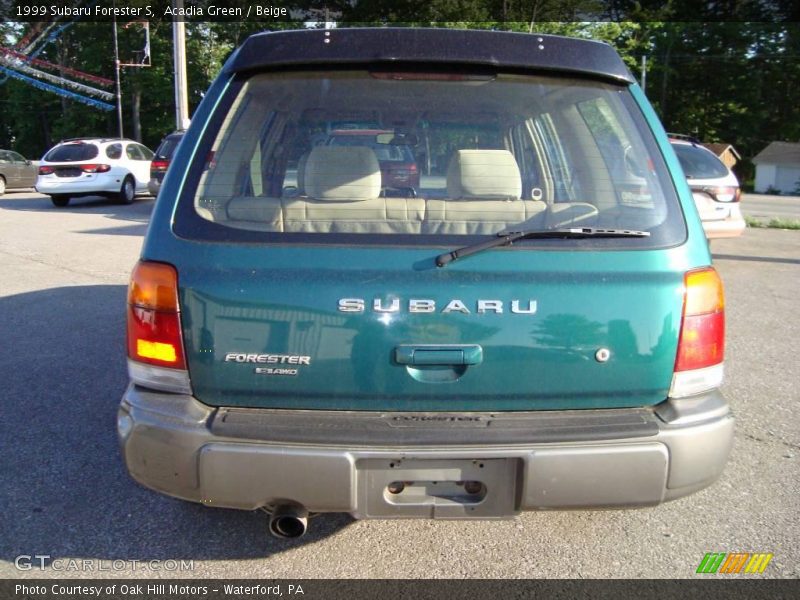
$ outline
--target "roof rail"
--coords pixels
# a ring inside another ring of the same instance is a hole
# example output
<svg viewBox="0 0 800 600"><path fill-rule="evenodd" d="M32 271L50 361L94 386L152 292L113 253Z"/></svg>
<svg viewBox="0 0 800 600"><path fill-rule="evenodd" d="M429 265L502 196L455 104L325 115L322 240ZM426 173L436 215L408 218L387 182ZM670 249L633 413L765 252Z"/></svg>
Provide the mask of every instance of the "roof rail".
<svg viewBox="0 0 800 600"><path fill-rule="evenodd" d="M84 137L65 138L60 140L59 143L79 141L94 140L101 142L114 141L134 141L127 138L112 137L94 136L88 136Z"/></svg>

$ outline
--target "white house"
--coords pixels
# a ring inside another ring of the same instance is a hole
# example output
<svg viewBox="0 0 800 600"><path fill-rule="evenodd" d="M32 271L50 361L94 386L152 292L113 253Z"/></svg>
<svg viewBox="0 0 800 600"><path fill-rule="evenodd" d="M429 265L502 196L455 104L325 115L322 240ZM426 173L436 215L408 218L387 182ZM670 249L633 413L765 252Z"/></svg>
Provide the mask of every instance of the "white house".
<svg viewBox="0 0 800 600"><path fill-rule="evenodd" d="M761 193L766 192L770 189L779 191L783 194L796 194L800 186L800 143L776 142L770 143L767 147L754 157L752 161L756 166L755 191Z"/></svg>

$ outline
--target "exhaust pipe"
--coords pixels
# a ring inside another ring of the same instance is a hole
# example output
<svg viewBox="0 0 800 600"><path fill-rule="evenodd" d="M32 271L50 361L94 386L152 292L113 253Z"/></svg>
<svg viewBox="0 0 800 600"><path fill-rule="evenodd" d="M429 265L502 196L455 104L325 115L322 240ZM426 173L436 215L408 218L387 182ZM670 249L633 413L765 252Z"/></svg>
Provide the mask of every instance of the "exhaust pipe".
<svg viewBox="0 0 800 600"><path fill-rule="evenodd" d="M272 535L278 538L297 538L302 536L307 532L308 518L308 511L301 506L285 505L281 505L276 507L269 517L269 530Z"/></svg>

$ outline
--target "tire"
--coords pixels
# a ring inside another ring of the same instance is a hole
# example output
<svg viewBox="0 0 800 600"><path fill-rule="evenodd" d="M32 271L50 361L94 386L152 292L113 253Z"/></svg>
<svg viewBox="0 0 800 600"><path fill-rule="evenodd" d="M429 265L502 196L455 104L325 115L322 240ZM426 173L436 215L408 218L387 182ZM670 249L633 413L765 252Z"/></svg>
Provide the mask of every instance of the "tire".
<svg viewBox="0 0 800 600"><path fill-rule="evenodd" d="M51 200L54 206L61 208L65 207L69 204L70 200L70 196L60 195L52 195Z"/></svg>
<svg viewBox="0 0 800 600"><path fill-rule="evenodd" d="M134 179L130 176L126 176L122 183L122 185L118 197L119 202L123 204L130 204L134 201L136 192Z"/></svg>
<svg viewBox="0 0 800 600"><path fill-rule="evenodd" d="M6 188L6 181L4 177L0 176L0 196L4 195Z"/></svg>

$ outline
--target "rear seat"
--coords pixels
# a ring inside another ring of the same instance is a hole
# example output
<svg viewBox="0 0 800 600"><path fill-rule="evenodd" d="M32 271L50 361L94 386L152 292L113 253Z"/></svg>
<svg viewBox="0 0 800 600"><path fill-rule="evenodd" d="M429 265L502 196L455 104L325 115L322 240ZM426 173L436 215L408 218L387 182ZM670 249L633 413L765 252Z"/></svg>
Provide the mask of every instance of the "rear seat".
<svg viewBox="0 0 800 600"><path fill-rule="evenodd" d="M511 226L523 226L527 228L536 226L530 222L547 209L544 201L521 200L521 176L516 160L508 150L458 150L452 157L447 170L447 181L448 199L427 199L422 232L432 234L492 234Z"/></svg>
<svg viewBox="0 0 800 600"><path fill-rule="evenodd" d="M381 198L381 174L377 157L369 147L318 146L309 154L304 171L304 184L306 197L282 199L284 231L303 232L390 233L419 233L425 207L424 200L417 198Z"/></svg>
<svg viewBox="0 0 800 600"><path fill-rule="evenodd" d="M309 154L302 171L302 182L298 182L306 197L287 198L243 197L231 199L226 210L226 225L264 231L295 232L491 234L511 226L535 227L541 224L531 222L542 220L546 207L545 202L521 199L521 179L519 169L512 154L505 150L458 150L449 164L447 176L448 199L398 198L381 197L381 176L379 164L373 151L365 147L317 146Z"/></svg>
<svg viewBox="0 0 800 600"><path fill-rule="evenodd" d="M348 147L318 146L311 151L298 175L301 179L298 187L305 193L305 197L278 198L256 197L234 198L228 205L227 216L231 223L240 222L242 227L267 231L300 232L382 233L419 233L425 210L425 201L419 198L381 198L381 175L378 161L373 151L366 147Z"/></svg>

